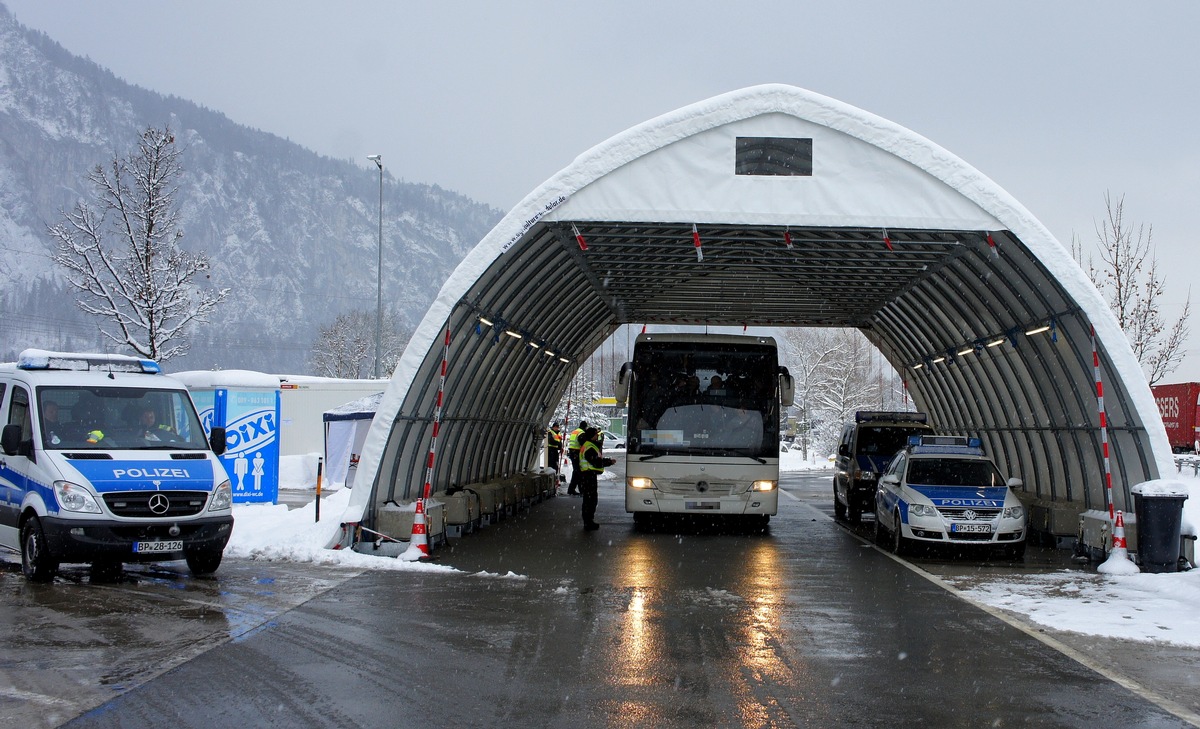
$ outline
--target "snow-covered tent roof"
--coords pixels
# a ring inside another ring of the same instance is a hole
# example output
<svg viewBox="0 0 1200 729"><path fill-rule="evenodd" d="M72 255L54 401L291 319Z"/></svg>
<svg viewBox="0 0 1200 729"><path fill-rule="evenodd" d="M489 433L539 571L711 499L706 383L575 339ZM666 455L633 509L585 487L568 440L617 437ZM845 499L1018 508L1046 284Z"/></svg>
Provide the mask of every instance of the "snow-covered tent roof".
<svg viewBox="0 0 1200 729"><path fill-rule="evenodd" d="M587 151L527 196L476 247L449 278L413 336L392 378L362 455L361 470L374 489L357 489L345 521L370 520L373 507L387 500L416 497L423 485L444 349L449 353L434 489L525 470L534 463L543 428L577 368L622 323L857 327L904 376L914 401L944 431L978 435L1006 472L1021 477L1037 502L1079 510L1104 507L1103 461L1089 330L1095 326L1105 390L1117 507L1129 508L1129 487L1170 469L1170 449L1149 389L1126 340L1104 302L1061 244L1014 198L956 156L903 127L835 100L794 87L768 84L719 95L636 126Z"/></svg>
<svg viewBox="0 0 1200 729"><path fill-rule="evenodd" d="M324 422L331 422L349 420L366 420L374 418L384 393L375 393L352 401L331 409L324 412L322 417Z"/></svg>

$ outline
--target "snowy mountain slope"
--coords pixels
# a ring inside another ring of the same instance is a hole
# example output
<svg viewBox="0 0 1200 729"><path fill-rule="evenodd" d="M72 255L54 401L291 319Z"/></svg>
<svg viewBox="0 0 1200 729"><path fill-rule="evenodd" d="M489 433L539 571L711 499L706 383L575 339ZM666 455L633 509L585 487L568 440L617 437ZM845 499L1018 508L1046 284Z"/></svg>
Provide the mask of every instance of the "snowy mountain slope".
<svg viewBox="0 0 1200 729"><path fill-rule="evenodd" d="M170 125L181 147L184 172L178 196L185 248L206 251L212 260L211 286L231 288L230 298L207 327L192 334L192 354L170 363L169 369L223 367L295 372L307 372L308 349L318 328L331 322L338 313L360 308L374 312L378 237L378 175L373 167L322 157L278 137L235 124L225 116L176 97L166 97L126 83L90 61L73 56L43 34L24 28L0 5L0 361L10 360L25 346L58 349L104 349L95 324L75 309L74 296L50 258L55 250L44 230L88 191L86 171L132 149L142 128ZM500 217L502 212L435 186L403 183L384 176L384 300L410 325L417 322L449 273Z"/></svg>

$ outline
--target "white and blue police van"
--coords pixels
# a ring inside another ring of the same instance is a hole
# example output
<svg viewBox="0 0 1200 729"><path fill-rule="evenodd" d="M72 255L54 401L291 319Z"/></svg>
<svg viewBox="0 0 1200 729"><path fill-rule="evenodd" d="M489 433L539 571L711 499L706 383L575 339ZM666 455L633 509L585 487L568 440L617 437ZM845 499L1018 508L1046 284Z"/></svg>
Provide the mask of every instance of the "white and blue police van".
<svg viewBox="0 0 1200 729"><path fill-rule="evenodd" d="M1019 559L1024 556L1027 532L1024 508L1013 490L1022 486L1021 479L1012 478L1005 481L991 459L983 452L980 439L957 436L913 435L906 446L897 452L879 479L875 508L875 539L900 555L916 544L987 548L997 548L1010 558Z"/></svg>
<svg viewBox="0 0 1200 729"><path fill-rule="evenodd" d="M156 361L116 355L60 353L29 349L21 353L17 363L0 364L0 546L21 553L23 574L32 581L51 581L62 563L90 563L93 579L118 575L123 563L185 559L192 574L207 574L216 571L233 528L231 484L217 456L225 446L224 431L216 428L207 440L187 388L162 373Z"/></svg>

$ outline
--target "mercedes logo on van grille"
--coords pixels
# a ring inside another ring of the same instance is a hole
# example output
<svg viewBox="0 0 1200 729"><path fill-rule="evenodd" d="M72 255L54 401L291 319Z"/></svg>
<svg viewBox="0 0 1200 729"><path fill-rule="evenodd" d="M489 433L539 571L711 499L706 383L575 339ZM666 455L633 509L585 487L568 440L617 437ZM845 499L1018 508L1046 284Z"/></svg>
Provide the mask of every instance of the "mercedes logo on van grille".
<svg viewBox="0 0 1200 729"><path fill-rule="evenodd" d="M170 505L168 498L164 495L160 493L155 493L149 498L148 505L150 511L157 515L165 514L168 510Z"/></svg>

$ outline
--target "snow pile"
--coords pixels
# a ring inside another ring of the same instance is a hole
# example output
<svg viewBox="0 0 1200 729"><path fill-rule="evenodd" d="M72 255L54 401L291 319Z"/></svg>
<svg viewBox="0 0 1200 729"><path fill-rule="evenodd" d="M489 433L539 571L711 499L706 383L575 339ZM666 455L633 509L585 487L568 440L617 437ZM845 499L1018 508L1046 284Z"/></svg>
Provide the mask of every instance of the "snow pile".
<svg viewBox="0 0 1200 729"><path fill-rule="evenodd" d="M1182 573L1160 574L1104 575L1080 571L1067 571L1008 578L971 587L959 586L967 596L991 606L1022 615L1038 624L1057 630L1149 642L1161 642L1190 647L1200 647L1200 612L1194 607L1200 603L1200 569ZM964 578L946 580L954 584Z"/></svg>
<svg viewBox="0 0 1200 729"><path fill-rule="evenodd" d="M225 554L230 557L276 561L304 562L322 565L337 565L365 569L411 571L456 572L447 566L376 557L348 550L331 550L324 547L330 531L336 531L352 490L344 489L322 499L321 520L317 523L314 518L315 508L290 509L285 505L256 504L234 505L235 526Z"/></svg>

